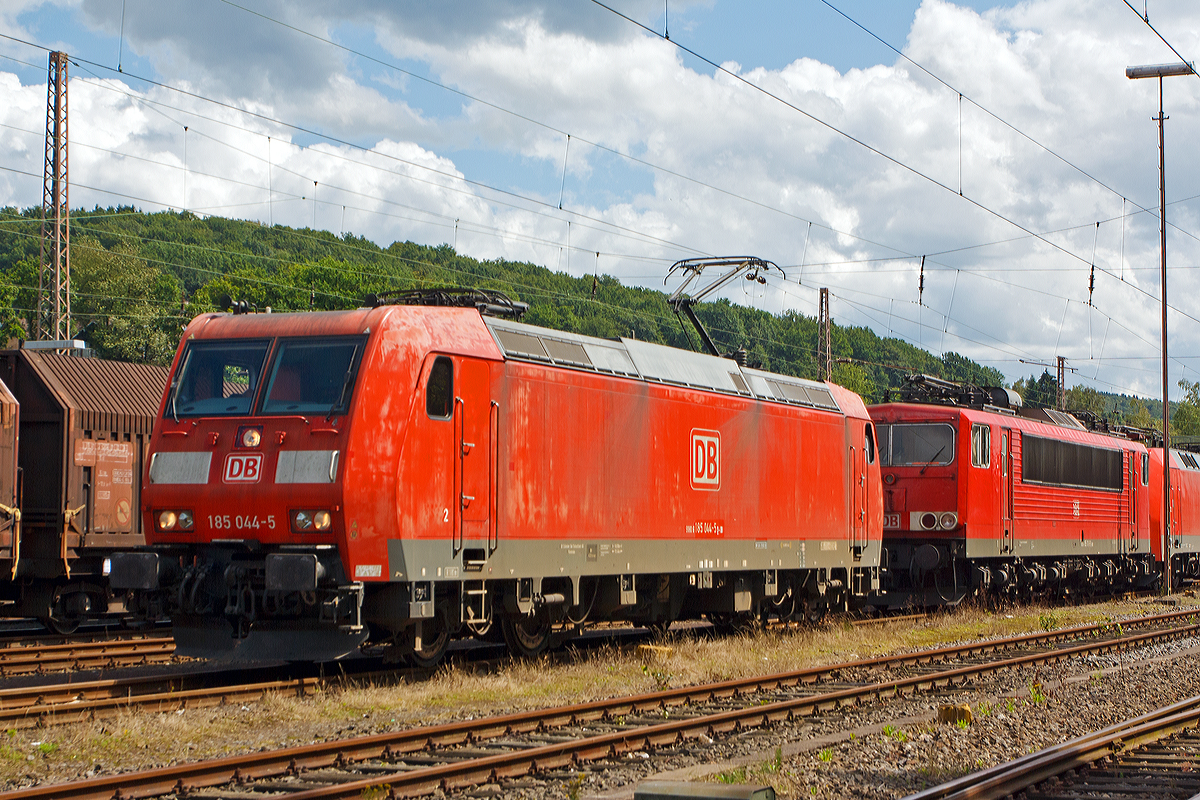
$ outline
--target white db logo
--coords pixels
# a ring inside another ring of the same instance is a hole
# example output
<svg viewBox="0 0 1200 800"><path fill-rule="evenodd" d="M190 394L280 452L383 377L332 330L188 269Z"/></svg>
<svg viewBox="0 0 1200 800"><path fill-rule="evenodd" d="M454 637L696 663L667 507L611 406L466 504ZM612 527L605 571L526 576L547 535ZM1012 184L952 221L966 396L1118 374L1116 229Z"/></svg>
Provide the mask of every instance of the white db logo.
<svg viewBox="0 0 1200 800"><path fill-rule="evenodd" d="M719 489L721 472L720 465L720 435L717 431L693 429L691 433L691 485L693 489L710 490Z"/></svg>
<svg viewBox="0 0 1200 800"><path fill-rule="evenodd" d="M229 454L225 461L223 476L223 481L227 483L243 482L256 483L260 480L263 455L259 453L251 454Z"/></svg>

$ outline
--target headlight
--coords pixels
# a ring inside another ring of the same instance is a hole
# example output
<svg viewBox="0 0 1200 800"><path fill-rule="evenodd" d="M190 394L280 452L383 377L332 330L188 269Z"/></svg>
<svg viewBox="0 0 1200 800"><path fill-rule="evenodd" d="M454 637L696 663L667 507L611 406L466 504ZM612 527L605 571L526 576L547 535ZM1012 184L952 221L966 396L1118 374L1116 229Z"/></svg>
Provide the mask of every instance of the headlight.
<svg viewBox="0 0 1200 800"><path fill-rule="evenodd" d="M192 529L194 524L193 514L189 511L185 510L178 513L177 522L179 529L187 531Z"/></svg>
<svg viewBox="0 0 1200 800"><path fill-rule="evenodd" d="M931 512L925 512L920 518L921 527L926 530L931 530L937 527L938 523L937 515Z"/></svg>
<svg viewBox="0 0 1200 800"><path fill-rule="evenodd" d="M177 520L177 514L173 511L162 511L158 516L159 528L162 530L170 530L175 527Z"/></svg>
<svg viewBox="0 0 1200 800"><path fill-rule="evenodd" d="M257 447L260 443L262 438L261 429L254 427L248 427L243 430L241 437L241 444L245 447L252 448Z"/></svg>
<svg viewBox="0 0 1200 800"><path fill-rule="evenodd" d="M332 514L326 510L299 510L290 512L290 517L293 531L301 533L318 531L323 532L330 530L332 523Z"/></svg>
<svg viewBox="0 0 1200 800"><path fill-rule="evenodd" d="M952 512L945 512L940 515L939 521L941 526L944 530L950 530L956 527L958 523L958 519L956 514Z"/></svg>

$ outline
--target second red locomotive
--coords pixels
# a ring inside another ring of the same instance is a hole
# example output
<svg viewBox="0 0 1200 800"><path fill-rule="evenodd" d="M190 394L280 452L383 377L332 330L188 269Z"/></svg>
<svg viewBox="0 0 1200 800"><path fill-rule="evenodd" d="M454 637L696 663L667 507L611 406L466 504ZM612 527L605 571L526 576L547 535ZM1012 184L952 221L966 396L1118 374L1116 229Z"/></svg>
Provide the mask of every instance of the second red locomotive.
<svg viewBox="0 0 1200 800"><path fill-rule="evenodd" d="M870 407L877 428L884 486L884 604L931 606L957 603L967 596L992 595L1014 598L1083 596L1151 585L1159 576L1151 526L1150 455L1145 446L1129 439L1090 431L1069 414L1047 409L1023 409L1019 396L1007 389L979 389L924 376L911 376L900 401Z"/></svg>
<svg viewBox="0 0 1200 800"><path fill-rule="evenodd" d="M495 294L417 293L351 311L292 314L204 314L186 329L157 420L143 499L150 549L113 556L111 584L159 601L171 617L181 653L316 660L337 657L365 645L389 645L420 665L436 662L452 637L501 628L512 651L529 655L594 621L627 620L654 627L701 615L722 624L753 615L794 618L844 606L877 590L883 508L874 432L861 398L843 388L755 370L733 360L628 339L608 340L533 327L510 319L520 307Z"/></svg>

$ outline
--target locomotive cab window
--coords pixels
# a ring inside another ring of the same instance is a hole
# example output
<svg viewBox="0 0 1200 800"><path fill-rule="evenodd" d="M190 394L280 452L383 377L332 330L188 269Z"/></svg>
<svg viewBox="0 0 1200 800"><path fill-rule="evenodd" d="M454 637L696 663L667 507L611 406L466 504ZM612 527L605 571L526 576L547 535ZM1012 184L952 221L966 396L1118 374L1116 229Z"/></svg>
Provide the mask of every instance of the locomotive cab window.
<svg viewBox="0 0 1200 800"><path fill-rule="evenodd" d="M900 424L882 425L878 427L880 458L882 466L944 466L953 463L955 450L955 433L952 425L939 423L935 424Z"/></svg>
<svg viewBox="0 0 1200 800"><path fill-rule="evenodd" d="M426 408L429 418L446 419L452 417L453 407L453 362L447 357L438 357L435 362L430 372L426 387Z"/></svg>
<svg viewBox="0 0 1200 800"><path fill-rule="evenodd" d="M258 385L269 344L266 340L241 341L235 340L195 341L190 343L184 355L169 397L166 414L172 416L219 416L244 415L249 413Z"/></svg>
<svg viewBox="0 0 1200 800"><path fill-rule="evenodd" d="M871 464L875 463L876 455L875 436L873 427L871 423L867 423L865 427L865 451L867 463Z"/></svg>
<svg viewBox="0 0 1200 800"><path fill-rule="evenodd" d="M347 412L365 342L365 337L310 338L282 340L273 362L262 407L262 414L343 414Z"/></svg>
<svg viewBox="0 0 1200 800"><path fill-rule="evenodd" d="M983 424L973 424L971 430L971 460L974 467L986 468L990 467L990 426Z"/></svg>
<svg viewBox="0 0 1200 800"><path fill-rule="evenodd" d="M1141 456L1141 482L1143 486L1148 486L1149 478L1149 454L1144 452Z"/></svg>

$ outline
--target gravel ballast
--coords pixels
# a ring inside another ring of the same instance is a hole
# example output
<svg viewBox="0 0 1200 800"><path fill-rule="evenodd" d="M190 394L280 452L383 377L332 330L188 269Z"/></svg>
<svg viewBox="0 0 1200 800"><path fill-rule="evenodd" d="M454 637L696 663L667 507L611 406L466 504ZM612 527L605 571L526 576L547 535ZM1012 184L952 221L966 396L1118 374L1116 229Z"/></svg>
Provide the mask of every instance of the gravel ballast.
<svg viewBox="0 0 1200 800"><path fill-rule="evenodd" d="M1058 665L1023 668L982 679L964 687L831 712L773 728L748 731L711 742L692 740L681 746L625 755L618 763L596 763L576 773L560 773L452 793L452 797L631 799L637 782L646 779L771 784L780 797L893 799L1043 749L1200 694L1200 639L1187 639L1123 653L1076 659ZM936 723L940 704L969 704L974 720L965 724Z"/></svg>

